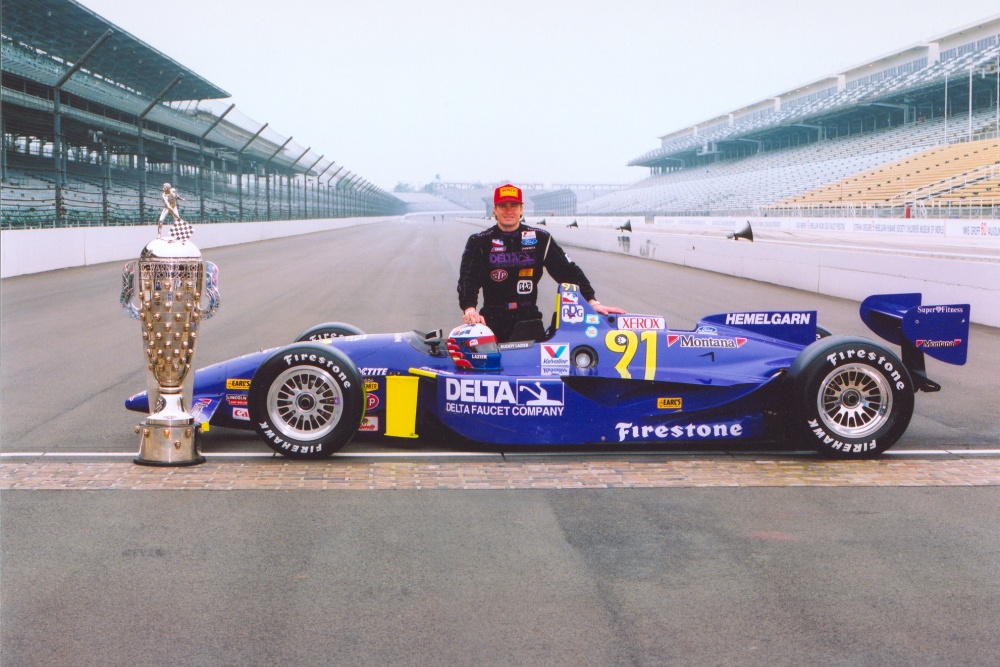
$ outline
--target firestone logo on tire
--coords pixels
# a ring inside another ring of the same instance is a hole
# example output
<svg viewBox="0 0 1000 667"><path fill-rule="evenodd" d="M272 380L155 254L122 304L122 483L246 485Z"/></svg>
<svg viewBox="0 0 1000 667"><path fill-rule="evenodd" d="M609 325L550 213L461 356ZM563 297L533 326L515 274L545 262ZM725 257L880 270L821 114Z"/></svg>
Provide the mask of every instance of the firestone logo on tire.
<svg viewBox="0 0 1000 667"><path fill-rule="evenodd" d="M334 360L328 359L321 355L292 353L282 357L288 367L294 364L307 362L313 363L328 370L338 378L343 387L350 388L351 384L346 374L340 368Z"/></svg>

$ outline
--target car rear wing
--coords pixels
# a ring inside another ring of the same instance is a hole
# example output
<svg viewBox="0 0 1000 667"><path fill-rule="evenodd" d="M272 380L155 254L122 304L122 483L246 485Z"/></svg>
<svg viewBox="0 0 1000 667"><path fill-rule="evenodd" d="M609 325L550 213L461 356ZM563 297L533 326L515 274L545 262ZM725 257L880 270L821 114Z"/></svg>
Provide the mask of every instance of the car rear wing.
<svg viewBox="0 0 1000 667"><path fill-rule="evenodd" d="M913 377L916 388L925 391L938 391L941 386L926 378L924 354L949 364L964 365L967 359L970 323L970 304L923 306L921 293L898 294L872 295L864 300L860 308L861 319L872 331L882 338L901 347L903 363Z"/></svg>

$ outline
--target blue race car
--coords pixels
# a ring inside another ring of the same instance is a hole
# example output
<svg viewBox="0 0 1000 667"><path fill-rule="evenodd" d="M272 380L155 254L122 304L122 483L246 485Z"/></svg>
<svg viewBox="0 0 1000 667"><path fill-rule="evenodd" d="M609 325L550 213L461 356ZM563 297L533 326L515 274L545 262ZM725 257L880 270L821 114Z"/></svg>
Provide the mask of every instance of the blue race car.
<svg viewBox="0 0 1000 667"><path fill-rule="evenodd" d="M243 356L196 371L191 411L206 431L208 425L254 430L273 451L297 460L329 457L361 432L409 439L444 429L469 440L492 445L600 445L607 449L653 444L696 444L783 439L832 457L875 457L899 440L911 420L915 392L941 389L925 375L925 355L953 364L966 363L970 305L921 306L921 294L875 295L863 301L860 317L876 334L901 348L900 355L867 338L832 335L817 324L815 311L732 312L705 317L693 330L671 330L662 317L650 315L597 315L573 284L560 285L552 327L514 333L514 340L498 344L485 326L458 327L453 332L366 334L347 324L329 323L310 328L293 344ZM147 412L149 407L145 391L126 400L126 408Z"/></svg>

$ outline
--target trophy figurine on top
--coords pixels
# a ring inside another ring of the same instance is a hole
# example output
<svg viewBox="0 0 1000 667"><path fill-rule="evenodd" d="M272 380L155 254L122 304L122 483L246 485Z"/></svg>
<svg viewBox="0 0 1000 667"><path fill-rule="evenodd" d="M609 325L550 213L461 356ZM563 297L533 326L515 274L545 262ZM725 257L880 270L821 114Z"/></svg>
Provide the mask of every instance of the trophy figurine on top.
<svg viewBox="0 0 1000 667"><path fill-rule="evenodd" d="M141 323L148 396L151 414L135 431L140 434L139 456L133 460L138 464L158 466L179 466L199 464L205 460L199 451L198 436L201 426L190 412L193 382L192 366L200 321L210 318L219 308L218 269L214 263L202 260L200 251L191 241L193 226L182 219L177 208L177 200L184 201L169 183L164 183L162 197L165 206L159 217L157 238L146 245L138 259L127 263L123 270L120 304L127 314ZM169 213L174 218L168 238L163 238L162 223ZM132 303L138 281L138 305ZM202 307L203 296L208 304Z"/></svg>

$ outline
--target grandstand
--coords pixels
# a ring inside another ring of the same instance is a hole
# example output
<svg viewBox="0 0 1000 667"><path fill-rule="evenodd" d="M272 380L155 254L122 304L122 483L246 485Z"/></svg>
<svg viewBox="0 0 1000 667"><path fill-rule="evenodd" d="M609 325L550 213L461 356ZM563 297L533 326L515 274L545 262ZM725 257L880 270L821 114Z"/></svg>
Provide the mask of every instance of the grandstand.
<svg viewBox="0 0 1000 667"><path fill-rule="evenodd" d="M72 0L3 0L0 36L2 135L0 150L0 226L4 229L147 223L155 220L161 207L159 195L162 182L172 182L186 200L180 209L187 219L199 222L246 221L389 215L403 212L403 202L328 157L237 111L224 90Z"/></svg>
<svg viewBox="0 0 1000 667"><path fill-rule="evenodd" d="M1000 171L1000 139L986 139L978 141L939 145L908 157L832 183L777 203L776 207L793 207L800 204L839 205L845 202L881 206L897 204L921 204L935 199L949 202L970 196L977 197L983 205L993 200L1000 202L1000 188L995 187Z"/></svg>
<svg viewBox="0 0 1000 667"><path fill-rule="evenodd" d="M850 68L661 137L659 146L628 163L648 168L651 176L629 187L578 205L579 215L706 215L953 216L1000 217L997 140L1000 135L1000 14Z"/></svg>
<svg viewBox="0 0 1000 667"><path fill-rule="evenodd" d="M407 193L401 192L395 192L395 196L405 204L407 213L426 212L445 212L468 213L468 209L450 200L435 194L424 192Z"/></svg>
<svg viewBox="0 0 1000 667"><path fill-rule="evenodd" d="M607 193L617 191L625 186L615 184L553 184L550 188L540 183L522 182L511 178L493 183L473 183L436 181L426 186L435 196L443 198L468 211L487 216L491 215L493 207L492 199L495 188L505 182L513 182L523 189L525 200L525 214L530 216L561 215L574 215L579 202L589 202Z"/></svg>

